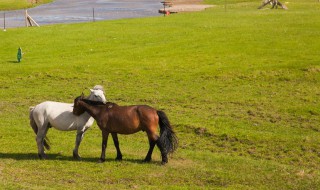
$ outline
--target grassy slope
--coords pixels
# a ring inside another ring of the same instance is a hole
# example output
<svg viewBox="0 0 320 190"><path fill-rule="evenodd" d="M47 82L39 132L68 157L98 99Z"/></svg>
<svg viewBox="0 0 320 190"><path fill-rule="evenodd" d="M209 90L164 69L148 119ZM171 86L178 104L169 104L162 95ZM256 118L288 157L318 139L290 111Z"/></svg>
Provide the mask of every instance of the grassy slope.
<svg viewBox="0 0 320 190"><path fill-rule="evenodd" d="M24 0L1 0L0 5L0 11L2 10L6 10L23 9L28 8L45 3L48 3L53 1L51 0L38 0L38 3L36 4L32 3L32 1Z"/></svg>
<svg viewBox="0 0 320 190"><path fill-rule="evenodd" d="M81 24L48 26L39 28L11 29L0 33L0 65L1 96L0 109L0 175L0 187L36 189L65 188L156 188L193 188L268 189L316 189L320 184L319 164L320 160L319 114L320 44L319 40L320 26L319 3L304 0L288 2L289 10L257 10L258 3L229 4L226 13L223 6L199 13L173 15L166 17L122 20ZM83 91L97 83L106 86L107 98L122 105L135 104L147 104L164 110L169 116L180 139L180 148L165 167L159 166L160 152L155 148L152 164L139 164L147 151L147 140L144 133L120 137L120 145L125 157L123 162L114 162L115 151L110 139L107 153L108 162L101 164L95 163L100 154L101 133L95 124L87 133L80 148L84 161L78 162L72 160L71 156L76 132L61 132L51 129L48 135L53 145L47 161L36 160L36 146L33 133L28 124L28 107L46 100L70 102ZM16 51L20 45L25 53L21 64L15 63Z"/></svg>

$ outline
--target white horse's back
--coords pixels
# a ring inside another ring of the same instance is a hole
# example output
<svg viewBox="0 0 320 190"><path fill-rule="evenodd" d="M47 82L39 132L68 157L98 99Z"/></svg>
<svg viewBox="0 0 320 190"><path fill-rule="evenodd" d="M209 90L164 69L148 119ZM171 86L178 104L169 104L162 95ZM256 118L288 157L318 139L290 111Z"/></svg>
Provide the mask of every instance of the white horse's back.
<svg viewBox="0 0 320 190"><path fill-rule="evenodd" d="M73 104L64 103L60 102L47 101L39 104L33 109L33 117L38 127L47 127L48 123L51 127L64 131L77 130L79 126L79 125L86 126L88 127L92 125L94 121L94 119L90 117L90 115L86 113L81 117L75 116L72 112L73 108Z"/></svg>

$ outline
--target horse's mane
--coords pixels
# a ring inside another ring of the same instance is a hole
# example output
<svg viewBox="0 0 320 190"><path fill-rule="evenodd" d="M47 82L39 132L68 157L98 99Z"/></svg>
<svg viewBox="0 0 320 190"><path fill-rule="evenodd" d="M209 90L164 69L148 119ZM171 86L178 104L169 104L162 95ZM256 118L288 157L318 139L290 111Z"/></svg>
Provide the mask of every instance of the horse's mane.
<svg viewBox="0 0 320 190"><path fill-rule="evenodd" d="M90 105L106 105L102 102L98 101L94 101L86 99L80 99L80 100L85 102L86 103Z"/></svg>

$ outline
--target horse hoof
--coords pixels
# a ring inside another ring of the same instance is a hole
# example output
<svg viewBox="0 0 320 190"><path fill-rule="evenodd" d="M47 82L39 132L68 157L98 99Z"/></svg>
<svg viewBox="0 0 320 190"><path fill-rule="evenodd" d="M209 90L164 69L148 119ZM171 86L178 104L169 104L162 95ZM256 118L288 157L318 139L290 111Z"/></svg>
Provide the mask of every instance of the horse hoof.
<svg viewBox="0 0 320 190"><path fill-rule="evenodd" d="M99 158L98 163L102 163L105 162L105 159L100 159Z"/></svg>
<svg viewBox="0 0 320 190"><path fill-rule="evenodd" d="M118 161L122 161L122 157L116 157L115 160Z"/></svg>
<svg viewBox="0 0 320 190"><path fill-rule="evenodd" d="M148 156L142 161L145 162L150 162L151 161L151 157L148 157Z"/></svg>
<svg viewBox="0 0 320 190"><path fill-rule="evenodd" d="M162 160L161 165L165 165L169 162L166 160L164 161L163 162Z"/></svg>
<svg viewBox="0 0 320 190"><path fill-rule="evenodd" d="M152 160L150 159L144 159L143 161L144 163L148 163Z"/></svg>
<svg viewBox="0 0 320 190"><path fill-rule="evenodd" d="M47 159L47 155L43 154L42 156L42 154L38 154L38 157L42 160L43 160Z"/></svg>
<svg viewBox="0 0 320 190"><path fill-rule="evenodd" d="M77 160L81 160L81 157L79 155L75 154L73 154L73 158Z"/></svg>

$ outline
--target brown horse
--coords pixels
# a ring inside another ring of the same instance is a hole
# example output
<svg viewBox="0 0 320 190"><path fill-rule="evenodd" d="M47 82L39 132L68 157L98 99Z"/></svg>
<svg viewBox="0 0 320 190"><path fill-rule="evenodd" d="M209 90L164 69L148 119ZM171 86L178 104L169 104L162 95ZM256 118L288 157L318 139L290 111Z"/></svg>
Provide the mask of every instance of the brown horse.
<svg viewBox="0 0 320 190"><path fill-rule="evenodd" d="M102 133L102 150L99 162L105 162L105 154L109 133L113 134L112 135L117 152L116 160L121 160L122 156L119 145L117 134L132 134L141 131L146 131L149 142L149 150L144 160L146 162L150 161L154 147L157 145L160 150L163 164L167 163L168 161L167 155L174 152L178 144L178 140L174 132L166 115L163 111L159 111L149 106L145 105L119 106L117 104L109 102L103 105L94 101L84 99L83 95L78 97L74 101L73 113L76 115L80 115L87 111L96 121ZM158 124L160 127L160 138L157 133Z"/></svg>

